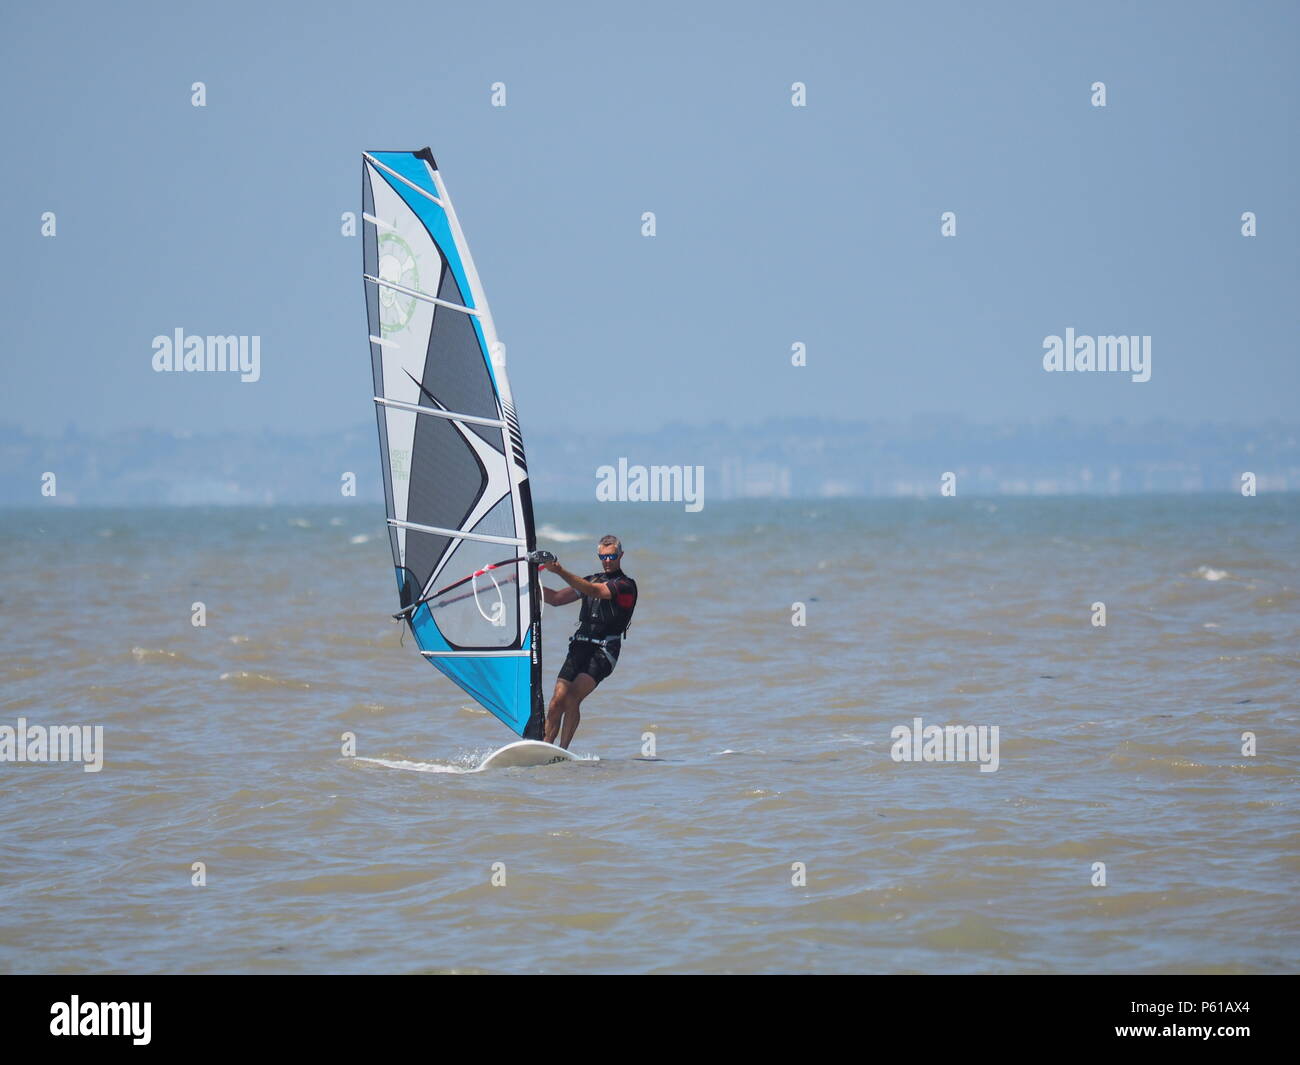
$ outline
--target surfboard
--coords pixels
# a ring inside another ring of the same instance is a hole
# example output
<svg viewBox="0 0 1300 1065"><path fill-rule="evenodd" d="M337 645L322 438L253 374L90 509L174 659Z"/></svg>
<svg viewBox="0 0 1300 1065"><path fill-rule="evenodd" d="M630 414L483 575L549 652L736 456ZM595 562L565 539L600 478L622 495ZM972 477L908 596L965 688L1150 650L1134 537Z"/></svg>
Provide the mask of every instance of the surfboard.
<svg viewBox="0 0 1300 1065"><path fill-rule="evenodd" d="M533 740L520 740L507 745L491 753L478 768L478 772L493 769L540 766L569 761L586 761L590 759L579 759L569 751L555 745Z"/></svg>

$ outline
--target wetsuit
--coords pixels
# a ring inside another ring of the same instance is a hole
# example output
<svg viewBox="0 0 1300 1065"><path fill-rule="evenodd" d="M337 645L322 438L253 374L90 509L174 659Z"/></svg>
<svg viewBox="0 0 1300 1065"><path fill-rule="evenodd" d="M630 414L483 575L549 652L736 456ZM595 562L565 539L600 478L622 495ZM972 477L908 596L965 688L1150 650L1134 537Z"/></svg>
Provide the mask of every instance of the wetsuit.
<svg viewBox="0 0 1300 1065"><path fill-rule="evenodd" d="M559 679L572 683L579 673L586 673L599 683L611 674L617 662L621 646L621 639L630 623L637 599L637 588L634 580L618 570L612 573L593 574L584 579L593 583L611 585L611 596L608 600L583 595L578 630L571 639L567 657L559 672Z"/></svg>

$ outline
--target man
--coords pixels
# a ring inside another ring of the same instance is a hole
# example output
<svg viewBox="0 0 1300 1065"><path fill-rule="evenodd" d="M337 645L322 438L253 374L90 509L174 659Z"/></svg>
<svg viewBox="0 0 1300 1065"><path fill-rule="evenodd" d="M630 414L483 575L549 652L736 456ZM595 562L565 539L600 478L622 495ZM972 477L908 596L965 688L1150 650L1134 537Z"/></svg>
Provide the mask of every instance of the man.
<svg viewBox="0 0 1300 1065"><path fill-rule="evenodd" d="M561 606L582 599L578 630L571 639L567 657L559 673L546 718L544 740L567 749L580 722L580 704L615 668L621 646L621 640L631 620L637 599L637 583L621 571L622 546L617 536L607 535L600 539L597 553L603 572L583 578L566 570L550 552L536 552L535 560L545 564L546 569L566 582L570 587L556 591L543 587L544 602L551 606Z"/></svg>

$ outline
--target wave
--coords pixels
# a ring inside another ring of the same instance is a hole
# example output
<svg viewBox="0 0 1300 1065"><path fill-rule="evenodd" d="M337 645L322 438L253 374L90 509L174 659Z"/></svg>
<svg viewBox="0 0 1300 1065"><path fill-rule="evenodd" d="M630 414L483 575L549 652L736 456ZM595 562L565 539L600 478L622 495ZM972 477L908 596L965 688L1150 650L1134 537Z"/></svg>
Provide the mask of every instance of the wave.
<svg viewBox="0 0 1300 1065"><path fill-rule="evenodd" d="M452 763L422 762L403 760L374 758L355 756L350 761L388 768L427 773L450 774L461 774L478 772L478 766L465 766Z"/></svg>
<svg viewBox="0 0 1300 1065"><path fill-rule="evenodd" d="M249 690L258 690L292 688L303 690L309 690L312 686L306 682L244 671L222 673L219 679L223 681L229 681L241 688Z"/></svg>
<svg viewBox="0 0 1300 1065"><path fill-rule="evenodd" d="M197 664L192 658L180 652L169 651L161 648L147 648L136 646L131 648L131 655L137 662L146 663L186 664L193 665Z"/></svg>
<svg viewBox="0 0 1300 1065"><path fill-rule="evenodd" d="M538 538L544 538L555 542L564 543L578 542L588 538L590 534L563 530L551 524L547 523L542 525L537 531Z"/></svg>

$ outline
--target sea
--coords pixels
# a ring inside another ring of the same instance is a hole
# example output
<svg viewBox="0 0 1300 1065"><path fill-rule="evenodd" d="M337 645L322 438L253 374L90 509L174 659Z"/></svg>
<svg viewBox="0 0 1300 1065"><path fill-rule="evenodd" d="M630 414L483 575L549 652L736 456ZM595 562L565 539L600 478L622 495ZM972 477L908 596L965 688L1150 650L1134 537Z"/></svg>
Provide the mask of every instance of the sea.
<svg viewBox="0 0 1300 1065"><path fill-rule="evenodd" d="M538 504L539 542L573 571L597 572L596 539L618 534L641 597L617 670L587 701L572 749L585 760L538 768L472 773L485 755L516 737L428 664L390 615L399 606L382 508L348 500L332 506L11 509L0 511L0 725L102 727L102 763L0 760L0 973L1284 973L1300 969L1300 742L1300 495L1099 497L719 502L692 513L675 503ZM573 606L545 610L543 664L549 687L577 615Z"/></svg>

